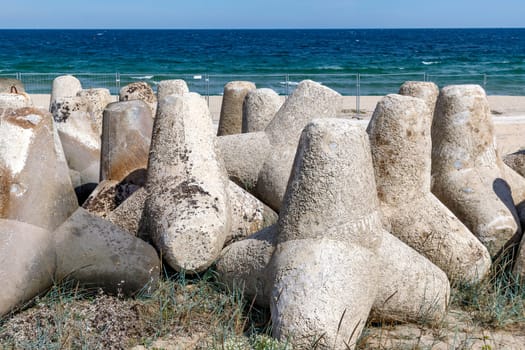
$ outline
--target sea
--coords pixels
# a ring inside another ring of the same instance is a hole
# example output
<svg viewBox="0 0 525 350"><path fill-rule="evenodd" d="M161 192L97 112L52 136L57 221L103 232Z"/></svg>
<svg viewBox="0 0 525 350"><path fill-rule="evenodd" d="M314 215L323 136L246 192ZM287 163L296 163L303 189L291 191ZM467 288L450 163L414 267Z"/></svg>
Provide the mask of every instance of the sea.
<svg viewBox="0 0 525 350"><path fill-rule="evenodd" d="M255 82L258 87L268 87L287 95L302 79L312 79L330 87L345 95L380 95L396 92L400 84L408 80L424 80L436 82L439 86L468 83L482 85L491 95L525 95L525 28L512 29L356 29L212 30L0 30L0 77L15 77L21 79L30 93L49 93L54 77L64 74L77 75L85 87L106 87L114 92L129 82L140 80L155 86L160 80L185 78L191 90L204 94L221 94L224 84L233 80L247 80Z"/></svg>

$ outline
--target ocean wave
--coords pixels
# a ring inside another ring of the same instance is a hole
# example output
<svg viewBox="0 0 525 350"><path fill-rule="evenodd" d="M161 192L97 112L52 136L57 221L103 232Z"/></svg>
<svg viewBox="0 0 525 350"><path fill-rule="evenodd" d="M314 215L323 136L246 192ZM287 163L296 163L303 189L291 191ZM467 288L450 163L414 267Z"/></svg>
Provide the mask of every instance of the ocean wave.
<svg viewBox="0 0 525 350"><path fill-rule="evenodd" d="M320 66L316 68L318 69L325 70L344 70L344 67L343 67L336 65L327 65L325 66Z"/></svg>
<svg viewBox="0 0 525 350"><path fill-rule="evenodd" d="M422 61L420 62L424 65L430 65L437 64L441 63L441 61Z"/></svg>
<svg viewBox="0 0 525 350"><path fill-rule="evenodd" d="M282 85L296 86L300 83L298 82L291 81L285 82L286 81L278 83Z"/></svg>
<svg viewBox="0 0 525 350"><path fill-rule="evenodd" d="M131 76L132 79L144 79L148 80L153 78L155 76L153 75L146 75L142 76Z"/></svg>

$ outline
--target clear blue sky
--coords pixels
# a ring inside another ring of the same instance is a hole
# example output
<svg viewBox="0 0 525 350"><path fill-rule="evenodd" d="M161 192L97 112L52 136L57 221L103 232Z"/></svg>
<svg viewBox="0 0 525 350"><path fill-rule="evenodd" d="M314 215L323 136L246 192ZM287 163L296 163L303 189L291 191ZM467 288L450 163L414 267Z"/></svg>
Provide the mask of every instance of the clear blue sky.
<svg viewBox="0 0 525 350"><path fill-rule="evenodd" d="M0 0L0 28L7 28L413 28L428 27L432 28L451 27L525 27L525 0L311 0L128 0Z"/></svg>

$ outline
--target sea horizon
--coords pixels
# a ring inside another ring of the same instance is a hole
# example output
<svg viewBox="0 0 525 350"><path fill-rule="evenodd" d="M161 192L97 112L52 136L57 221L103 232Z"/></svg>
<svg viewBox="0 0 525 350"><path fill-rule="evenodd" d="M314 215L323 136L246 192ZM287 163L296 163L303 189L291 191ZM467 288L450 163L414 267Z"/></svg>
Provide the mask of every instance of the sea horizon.
<svg viewBox="0 0 525 350"><path fill-rule="evenodd" d="M0 76L11 75L21 76L33 74L28 87L38 92L48 89L49 82L39 81L37 85L30 85L46 73L85 74L85 85L95 87L108 87L114 91L119 85L141 78L154 87L161 80L179 78L185 79L199 93L220 94L225 83L231 80L252 80L260 87L271 87L281 94L287 94L300 80L309 79L316 80L346 95L363 94L377 95L394 92L404 80L428 80L440 85L470 83L482 85L489 94L512 95L525 95L525 28L486 28L230 28L139 28L27 28L0 29ZM116 74L116 84L105 82L101 76Z"/></svg>

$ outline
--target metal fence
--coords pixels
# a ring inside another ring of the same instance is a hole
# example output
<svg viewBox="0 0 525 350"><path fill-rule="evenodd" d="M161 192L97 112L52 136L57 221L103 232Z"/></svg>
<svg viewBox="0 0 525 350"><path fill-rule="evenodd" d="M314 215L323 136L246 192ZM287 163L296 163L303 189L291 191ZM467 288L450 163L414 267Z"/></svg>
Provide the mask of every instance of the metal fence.
<svg viewBox="0 0 525 350"><path fill-rule="evenodd" d="M186 81L190 90L206 96L215 95L221 95L225 84L230 81L237 80L245 80L254 82L258 88L270 88L282 95L288 95L301 80L308 79L315 80L345 95L356 96L358 102L359 96L376 95L383 95L396 92L401 84L408 80L430 81L434 82L439 86L454 84L478 84L484 87L488 94L511 95L525 95L525 74L490 75L486 74L429 74L420 72L410 73L380 74L285 74L209 74L205 73L187 74L157 73L117 73L3 73L0 77L7 77L19 79L23 82L28 93L41 94L51 94L52 82L58 76L68 74L74 75L80 80L84 88L108 88L112 94L117 94L121 87L136 81L145 81L155 89L156 85L162 80L175 79L182 79Z"/></svg>

